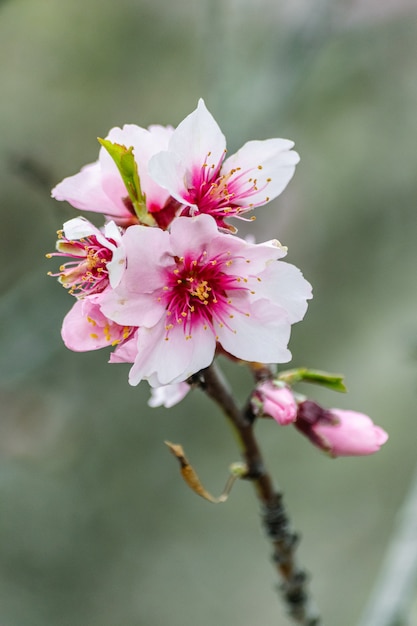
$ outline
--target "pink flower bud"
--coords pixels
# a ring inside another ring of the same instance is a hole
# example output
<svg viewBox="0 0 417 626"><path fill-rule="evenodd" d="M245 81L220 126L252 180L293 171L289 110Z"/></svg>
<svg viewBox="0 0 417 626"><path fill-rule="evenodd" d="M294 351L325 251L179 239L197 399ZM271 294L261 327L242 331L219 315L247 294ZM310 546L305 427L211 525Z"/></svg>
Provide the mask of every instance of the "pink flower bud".
<svg viewBox="0 0 417 626"><path fill-rule="evenodd" d="M320 419L315 423L311 425L311 430L314 435L314 443L328 452L332 457L345 456L356 456L372 454L378 451L383 444L387 441L388 435L383 429L375 425L367 415L350 410L332 409L327 412L328 419Z"/></svg>
<svg viewBox="0 0 417 626"><path fill-rule="evenodd" d="M261 403L261 407L259 409L259 413L271 417L281 425L286 425L294 422L297 416L297 405L292 393L288 387L275 384L269 380L257 386L256 397L257 401Z"/></svg>

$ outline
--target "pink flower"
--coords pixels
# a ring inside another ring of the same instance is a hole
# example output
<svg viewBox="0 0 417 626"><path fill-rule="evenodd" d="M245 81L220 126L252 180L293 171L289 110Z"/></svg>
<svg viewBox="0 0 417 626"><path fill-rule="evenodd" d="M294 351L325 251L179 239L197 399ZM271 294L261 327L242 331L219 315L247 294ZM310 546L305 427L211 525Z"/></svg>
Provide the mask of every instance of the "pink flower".
<svg viewBox="0 0 417 626"><path fill-rule="evenodd" d="M288 387L273 381L266 381L257 386L252 403L255 412L267 416L271 417L281 425L287 425L295 421L297 416L297 404L292 393Z"/></svg>
<svg viewBox="0 0 417 626"><path fill-rule="evenodd" d="M66 178L52 190L52 197L58 200L65 200L77 209L101 213L111 218L119 224L127 225L138 221L125 185L114 160L103 146L100 150L98 160L83 167L79 173ZM151 156L167 147L169 138L173 131L171 127L152 126L147 130L135 125L127 124L121 129L116 127L111 129L107 137L111 142L129 147L133 146L140 179L141 188L146 198L147 211L153 212L161 210L169 199L169 193L163 189L149 176L147 166Z"/></svg>
<svg viewBox="0 0 417 626"><path fill-rule="evenodd" d="M128 326L122 326L110 320L103 315L98 304L91 297L87 297L76 301L64 319L61 333L65 346L74 351L81 352L94 350L109 346L116 347L116 351L113 356L115 361L119 360L114 356L123 346L126 351L125 344L130 344L129 340L132 336L136 329Z"/></svg>
<svg viewBox="0 0 417 626"><path fill-rule="evenodd" d="M371 419L365 414L350 410L334 409L326 410L310 400L299 404L299 411L296 423L296 427L300 430L316 445L334 457L343 456L357 456L373 454L387 441L388 435L383 429L373 423Z"/></svg>
<svg viewBox="0 0 417 626"><path fill-rule="evenodd" d="M295 143L289 140L276 138L262 141L249 141L235 154L225 159L226 151L226 141L218 125L205 106L204 101L200 99L197 109L181 122L170 139L168 149L157 154L150 160L149 171L154 180L162 187L166 188L177 201L185 206L181 215L195 215L199 213L206 213L212 215L221 227L233 229L224 222L224 218L232 216L236 217L268 202L278 196L284 189L294 174L295 166L299 161L299 155L291 149Z"/></svg>
<svg viewBox="0 0 417 626"><path fill-rule="evenodd" d="M285 256L286 250L276 240L260 244L251 244L237 237L219 232L215 220L209 215L200 215L194 218L178 218L172 223L171 232L137 225L129 227L122 238L127 257L127 267L118 286L99 295L102 314L122 326L137 327L137 357L131 370L129 381L133 386L146 378L153 387L185 381L193 374L210 365L213 360L218 344L228 353L242 360L271 363L288 361L291 356L287 347L291 324L303 319L312 288L295 266L277 260Z"/></svg>
<svg viewBox="0 0 417 626"><path fill-rule="evenodd" d="M59 236L56 247L59 252L48 254L48 258L55 256L66 257L73 259L61 265L58 273L48 273L52 276L58 276L60 282L73 295L80 297L103 291L109 283L115 287L119 282L125 267L125 258L123 249L120 245L121 241L121 233L114 222L107 223L102 231L82 217L72 219L64 224L63 230L58 232Z"/></svg>

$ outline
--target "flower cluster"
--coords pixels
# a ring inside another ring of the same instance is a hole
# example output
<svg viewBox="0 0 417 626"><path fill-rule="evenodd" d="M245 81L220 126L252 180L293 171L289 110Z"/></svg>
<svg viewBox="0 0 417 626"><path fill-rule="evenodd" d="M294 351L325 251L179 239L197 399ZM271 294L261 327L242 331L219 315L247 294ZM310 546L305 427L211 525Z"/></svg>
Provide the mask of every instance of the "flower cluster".
<svg viewBox="0 0 417 626"><path fill-rule="evenodd" d="M51 193L58 200L65 200L79 210L101 213L105 219L100 229L81 216L67 221L59 233L55 252L48 257L62 257L63 263L54 275L76 300L63 322L62 335L65 345L76 352L111 347L110 363L131 363L129 381L133 386L146 379L153 390L149 405L171 407L185 397L195 374L210 366L217 353L254 365L284 363L292 358L288 348L291 325L303 319L312 288L296 267L282 260L288 250L275 239L260 244L240 238L228 219L237 218L279 196L292 177L299 159L291 141L279 138L248 142L232 156L226 157L226 140L214 119L200 99L197 108L175 128L155 126L145 129L132 124L112 129L101 143L99 158L57 185ZM325 410L312 402L297 399L287 382L300 376L295 370L284 378L260 382L250 398L253 415L270 417L282 425L293 424L316 445L333 456L369 454L378 450L388 436L365 415L351 411ZM339 380L317 372L302 370L303 375L337 387Z"/></svg>
<svg viewBox="0 0 417 626"><path fill-rule="evenodd" d="M312 288L297 268L283 261L287 249L276 240L256 244L240 238L227 218L237 218L277 197L293 176L299 158L291 141L279 138L246 143L237 153L226 158L226 139L201 99L197 108L176 127L151 126L147 129L132 125L112 129L101 144L98 160L65 179L53 189L52 196L58 200L65 200L78 209L104 214L106 224L99 229L81 216L65 222L57 243L57 251L47 256L66 258L55 275L76 301L63 321L62 336L66 346L75 351L92 350L108 346L114 347L109 361L131 363L129 381L133 386L146 379L155 390L151 403L169 405L186 394L190 377L210 365L218 352L243 361L267 363L288 362L291 357L288 347L291 325L304 317Z"/></svg>

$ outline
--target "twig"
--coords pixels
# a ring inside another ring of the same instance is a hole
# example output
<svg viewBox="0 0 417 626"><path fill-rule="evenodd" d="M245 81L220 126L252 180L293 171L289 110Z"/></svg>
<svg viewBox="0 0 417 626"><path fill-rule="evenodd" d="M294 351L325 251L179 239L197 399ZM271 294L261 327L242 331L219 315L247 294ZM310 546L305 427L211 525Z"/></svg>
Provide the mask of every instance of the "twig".
<svg viewBox="0 0 417 626"><path fill-rule="evenodd" d="M284 507L282 494L275 489L270 475L266 469L258 443L255 437L254 428L255 417L249 403L242 411L237 405L216 365L214 364L202 372L200 385L207 395L215 401L222 409L231 423L239 441L243 457L247 467L245 478L253 482L261 508L261 514L264 527L273 547L273 560L282 579L280 590L289 614L295 623L305 626L316 626L320 625L320 619L306 589L307 575L305 571L298 566L295 556L295 549L298 541L298 537L291 527L289 519Z"/></svg>

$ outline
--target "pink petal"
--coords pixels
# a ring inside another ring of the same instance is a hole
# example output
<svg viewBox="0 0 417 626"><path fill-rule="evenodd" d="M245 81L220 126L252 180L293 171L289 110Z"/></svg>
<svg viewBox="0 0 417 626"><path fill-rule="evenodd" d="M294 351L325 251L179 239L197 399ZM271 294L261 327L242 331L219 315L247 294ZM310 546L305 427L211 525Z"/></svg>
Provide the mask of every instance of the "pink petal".
<svg viewBox="0 0 417 626"><path fill-rule="evenodd" d="M64 319L62 329L62 336L65 346L74 351L87 351L99 349L113 344L116 341L120 341L123 335L123 327L109 321L100 311L97 305L86 299L82 300L77 300Z"/></svg>
<svg viewBox="0 0 417 626"><path fill-rule="evenodd" d="M158 322L165 313L165 307L154 298L153 294L135 293L130 293L122 283L115 289L109 289L97 296L102 313L109 319L120 325L129 326L143 326L149 328Z"/></svg>
<svg viewBox="0 0 417 626"><path fill-rule="evenodd" d="M137 355L137 331L135 331L130 338L125 341L116 347L116 349L111 353L109 361L111 363L133 363Z"/></svg>
<svg viewBox="0 0 417 626"><path fill-rule="evenodd" d="M96 162L84 166L79 173L66 178L53 189L51 194L55 199L68 202L73 206L81 210L97 212L118 218L131 218L131 214L123 203L122 198L126 196L127 192L115 165L112 173L103 178L100 162Z"/></svg>
<svg viewBox="0 0 417 626"><path fill-rule="evenodd" d="M185 253L199 255L210 246L213 239L219 237L219 232L215 221L211 216L203 214L195 217L178 217L172 223L170 241L173 253L183 257ZM223 242L223 252L225 248L225 244Z"/></svg>

